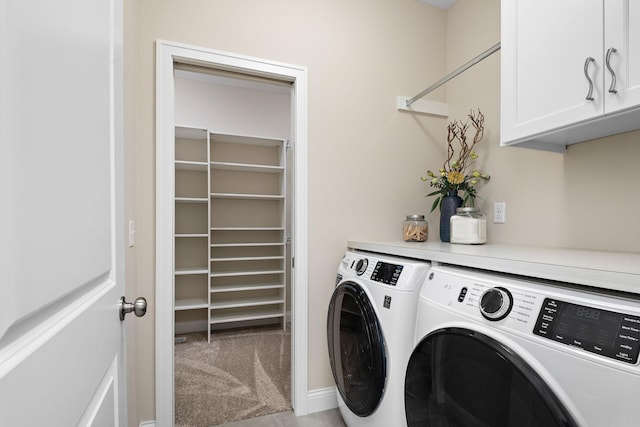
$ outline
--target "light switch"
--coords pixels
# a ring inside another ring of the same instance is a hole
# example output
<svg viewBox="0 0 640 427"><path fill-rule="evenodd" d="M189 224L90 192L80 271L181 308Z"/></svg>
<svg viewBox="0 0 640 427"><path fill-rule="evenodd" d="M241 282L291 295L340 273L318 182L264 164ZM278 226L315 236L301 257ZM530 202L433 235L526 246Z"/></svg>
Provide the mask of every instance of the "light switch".
<svg viewBox="0 0 640 427"><path fill-rule="evenodd" d="M133 220L129 220L128 225L129 238L128 239L128 245L129 247L133 247L135 243L135 232L136 234L135 227L135 223Z"/></svg>

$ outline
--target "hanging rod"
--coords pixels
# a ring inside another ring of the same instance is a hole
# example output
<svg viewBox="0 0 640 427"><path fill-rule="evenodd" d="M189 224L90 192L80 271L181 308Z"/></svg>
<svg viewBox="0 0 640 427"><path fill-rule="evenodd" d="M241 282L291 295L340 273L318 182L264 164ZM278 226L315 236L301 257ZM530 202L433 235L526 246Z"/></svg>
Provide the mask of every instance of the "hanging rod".
<svg viewBox="0 0 640 427"><path fill-rule="evenodd" d="M414 103L418 100L447 82L491 55L501 49L501 43L499 42L493 46L458 68L449 74L427 88L412 98L407 100L406 101L406 108L410 107Z"/></svg>

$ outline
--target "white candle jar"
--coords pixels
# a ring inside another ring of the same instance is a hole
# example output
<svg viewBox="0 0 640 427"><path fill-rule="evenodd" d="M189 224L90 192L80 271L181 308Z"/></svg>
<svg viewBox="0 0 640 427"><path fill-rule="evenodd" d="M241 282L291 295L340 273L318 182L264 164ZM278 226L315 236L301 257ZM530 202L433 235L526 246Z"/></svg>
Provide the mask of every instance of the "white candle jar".
<svg viewBox="0 0 640 427"><path fill-rule="evenodd" d="M486 217L479 209L471 207L462 207L456 209L456 214L451 217L450 222L450 242L460 244L483 244L487 242L486 229Z"/></svg>

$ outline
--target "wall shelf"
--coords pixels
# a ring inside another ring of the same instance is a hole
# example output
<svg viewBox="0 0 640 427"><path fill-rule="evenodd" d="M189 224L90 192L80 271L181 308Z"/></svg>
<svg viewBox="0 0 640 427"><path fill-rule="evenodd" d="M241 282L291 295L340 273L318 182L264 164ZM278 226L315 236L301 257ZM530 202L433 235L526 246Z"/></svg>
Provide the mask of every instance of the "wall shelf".
<svg viewBox="0 0 640 427"><path fill-rule="evenodd" d="M191 310L196 310L207 309L209 306L208 301L205 299L191 298L193 299L176 299L174 307L176 311Z"/></svg>

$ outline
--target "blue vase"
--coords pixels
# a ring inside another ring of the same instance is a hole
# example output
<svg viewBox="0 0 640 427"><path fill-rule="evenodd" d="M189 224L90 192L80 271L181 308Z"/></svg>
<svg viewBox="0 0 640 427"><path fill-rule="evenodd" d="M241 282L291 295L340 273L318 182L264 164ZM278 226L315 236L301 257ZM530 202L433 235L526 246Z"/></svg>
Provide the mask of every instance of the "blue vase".
<svg viewBox="0 0 640 427"><path fill-rule="evenodd" d="M462 198L457 195L458 192L452 191L442 198L440 208L440 240L443 242L450 242L450 218L456 213L456 209L462 206L463 201Z"/></svg>

